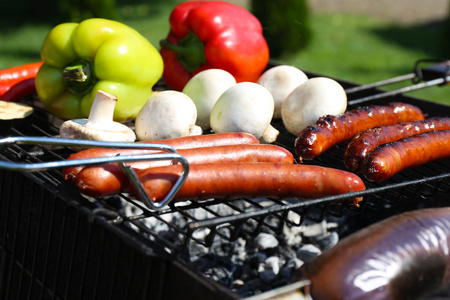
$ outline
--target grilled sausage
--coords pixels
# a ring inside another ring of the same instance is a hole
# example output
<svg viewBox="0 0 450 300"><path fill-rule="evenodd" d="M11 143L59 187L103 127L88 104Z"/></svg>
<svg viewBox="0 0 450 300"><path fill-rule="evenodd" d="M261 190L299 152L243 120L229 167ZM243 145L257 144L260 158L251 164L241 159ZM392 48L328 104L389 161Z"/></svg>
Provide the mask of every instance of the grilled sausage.
<svg viewBox="0 0 450 300"><path fill-rule="evenodd" d="M246 144L260 144L259 140L254 136L248 133L235 132L231 133L219 133L204 135L192 136L168 139L149 141L143 143L161 143L171 146L176 149L185 149L205 147ZM124 149L102 148L91 148L70 155L67 159L79 159L99 157L110 157L118 155L118 154L123 155L146 154L155 152L154 150L136 149ZM75 183L79 172L83 169L83 165L78 167L74 167L63 169L63 174L66 180L70 182Z"/></svg>
<svg viewBox="0 0 450 300"><path fill-rule="evenodd" d="M204 163L219 163L242 162L271 162L288 163L292 164L294 160L293 154L284 148L279 146L267 144L253 144L249 145L235 145L177 150L178 154L184 156L190 165ZM126 192L128 188L128 179L117 164L109 164L97 166L86 166L79 174L77 180L77 185L83 193L89 196L98 197L112 195L121 192ZM127 163L136 170L146 169L152 167L168 165L172 164L171 161L146 161Z"/></svg>
<svg viewBox="0 0 450 300"><path fill-rule="evenodd" d="M219 198L224 199L246 197L267 197L284 198L288 197L309 198L317 198L332 195L342 194L347 192L364 190L365 186L360 177L352 173L341 170L312 165L272 163L260 162L256 163L248 162L239 163L224 164L200 164L191 166L186 180L175 197L174 201L187 200L197 200L213 198ZM162 200L173 186L182 170L181 164L172 166L153 168L142 170L137 173L151 201L158 202ZM362 199L352 199L356 205ZM135 195L134 188L130 187L131 194Z"/></svg>
<svg viewBox="0 0 450 300"><path fill-rule="evenodd" d="M417 134L437 130L450 130L450 117L435 117L419 121L407 122L386 126L371 128L357 135L348 145L344 154L344 164L349 171L359 173L362 171L362 164L366 156L379 145L391 142Z"/></svg>
<svg viewBox="0 0 450 300"><path fill-rule="evenodd" d="M311 285L305 290L316 300L324 299L329 300L345 299L352 300L373 299L394 300L423 299L426 295L436 291L450 283L450 207L441 207L412 211L394 216L369 226L343 239L333 247L302 266L294 280L310 279Z"/></svg>
<svg viewBox="0 0 450 300"><path fill-rule="evenodd" d="M366 158L363 163L363 175L370 181L380 182L389 178L403 170L421 165L430 162L441 159L450 158L450 130L442 130L423 133L406 138L401 139L397 141L381 145L371 152Z"/></svg>
<svg viewBox="0 0 450 300"><path fill-rule="evenodd" d="M423 120L425 117L423 113L418 107L408 104L395 102L382 106L376 106L376 105L361 107L336 116L328 115L322 117L313 125L307 127L297 137L294 144L296 153L300 159L312 159L317 157L330 148L335 145L350 139L359 133L368 129L379 126L384 126L408 121Z"/></svg>

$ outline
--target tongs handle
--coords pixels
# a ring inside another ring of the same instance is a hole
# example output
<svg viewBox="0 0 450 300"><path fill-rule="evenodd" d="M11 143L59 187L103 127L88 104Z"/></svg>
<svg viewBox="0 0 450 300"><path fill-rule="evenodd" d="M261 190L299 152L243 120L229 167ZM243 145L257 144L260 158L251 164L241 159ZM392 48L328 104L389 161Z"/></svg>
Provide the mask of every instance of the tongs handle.
<svg viewBox="0 0 450 300"><path fill-rule="evenodd" d="M449 84L450 80L450 61L447 59L421 59L416 61L413 72L411 73L380 81L368 84L353 87L345 90L348 95L353 93L394 83L400 82L411 79L413 83L413 85L390 91L348 101L349 105L357 104L368 101L387 97L428 87L432 86ZM425 62L432 63L437 63L435 64L424 68L420 68L420 65Z"/></svg>
<svg viewBox="0 0 450 300"><path fill-rule="evenodd" d="M136 143L114 142L105 142L85 140L79 140L48 137L8 137L0 139L0 146L15 144L29 144L52 145L75 147L92 147L115 148L142 149L157 150L162 152L147 154L115 156L111 157L101 157L82 159L67 160L32 163L25 163L0 160L0 168L13 171L23 171L31 172L80 166L118 163L140 196L140 199L146 206L155 210L160 210L170 203L185 181L189 171L189 164L185 157L177 153L175 149L169 145L156 143ZM182 164L183 169L178 179L172 188L163 200L157 203L151 201L145 192L140 181L132 167L126 166L126 162L147 161L152 161L155 160L164 160L177 161Z"/></svg>
<svg viewBox="0 0 450 300"><path fill-rule="evenodd" d="M415 65L414 72L416 76L413 80L413 82L417 83L421 81L427 81L437 79L444 79L443 84L450 84L450 60L444 59L440 60L430 59L424 59L417 61ZM423 62L439 62L433 65L423 68L419 68L419 64Z"/></svg>

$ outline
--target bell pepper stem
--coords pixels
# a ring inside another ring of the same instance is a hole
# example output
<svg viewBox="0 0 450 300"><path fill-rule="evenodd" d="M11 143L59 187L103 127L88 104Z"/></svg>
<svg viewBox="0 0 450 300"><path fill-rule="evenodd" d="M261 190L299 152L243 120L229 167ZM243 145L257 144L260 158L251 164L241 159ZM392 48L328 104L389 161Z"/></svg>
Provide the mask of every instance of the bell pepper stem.
<svg viewBox="0 0 450 300"><path fill-rule="evenodd" d="M161 40L160 45L161 47L174 52L177 54L177 58L184 67L191 73L207 62L204 51L204 44L197 35L190 31L185 37L179 40L179 45L175 45L166 40Z"/></svg>
<svg viewBox="0 0 450 300"><path fill-rule="evenodd" d="M90 60L84 59L78 59L69 64L63 69L62 74L65 84L68 90L77 95L81 96L85 94L91 90L96 81L92 63Z"/></svg>
<svg viewBox="0 0 450 300"><path fill-rule="evenodd" d="M82 82L86 81L87 77L87 75L83 72L83 68L80 66L69 66L64 69L63 76L64 79L78 82Z"/></svg>

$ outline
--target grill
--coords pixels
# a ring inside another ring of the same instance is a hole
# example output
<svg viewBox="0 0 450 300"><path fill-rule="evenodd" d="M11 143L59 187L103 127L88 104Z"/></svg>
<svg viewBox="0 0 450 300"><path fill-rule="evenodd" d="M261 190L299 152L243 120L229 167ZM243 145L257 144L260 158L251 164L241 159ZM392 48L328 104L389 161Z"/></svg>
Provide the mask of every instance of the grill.
<svg viewBox="0 0 450 300"><path fill-rule="evenodd" d="M318 224L331 219L340 238L389 216L417 208L447 206L450 189L450 161L444 160L405 171L382 183L366 183L367 189L361 192L310 200L258 198L227 200L210 199L205 201L172 203L160 211L154 211L124 194L102 199L92 199L81 196L76 187L65 182L60 169L31 172L0 171L0 298L5 299L33 298L48 299L174 299L179 296L188 299L239 299L286 284L287 278L276 278L257 288L238 286L213 273L192 258L198 248L211 249L219 243L228 245L242 239L252 241L262 232L281 237L287 228L300 228L306 224ZM30 103L35 107L35 113L26 120L10 123L0 129L0 136L32 136L55 137L62 121L48 114L35 99L29 98ZM12 144L0 149L1 160L30 163L64 160L74 151L65 146L21 145ZM450 116L450 107L432 102L402 95L375 98L370 104L384 104L394 101L410 103L419 107L429 116ZM307 163L344 169L342 158L347 143L342 143L329 150L317 159ZM285 130L281 121L274 121L272 125L281 132L277 142L292 152L295 137ZM352 94L353 100L381 93L379 89L367 89ZM217 264L237 249L222 246L220 254L213 259ZM360 208L345 204L345 200L355 196L364 196ZM356 87L353 83L337 80L345 88ZM309 78L320 75L307 72ZM295 265L287 271L295 273ZM355 108L359 103L347 107ZM162 82L158 87L165 88Z"/></svg>

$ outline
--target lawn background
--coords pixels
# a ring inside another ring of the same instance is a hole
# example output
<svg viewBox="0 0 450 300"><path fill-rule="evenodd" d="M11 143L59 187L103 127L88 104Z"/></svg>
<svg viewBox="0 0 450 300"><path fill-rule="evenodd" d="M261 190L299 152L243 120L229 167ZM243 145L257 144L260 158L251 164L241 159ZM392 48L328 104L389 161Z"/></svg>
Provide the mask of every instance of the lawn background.
<svg viewBox="0 0 450 300"><path fill-rule="evenodd" d="M424 58L450 58L447 27L444 21L421 24L398 25L383 19L356 14L342 13L312 13L310 18L313 37L310 44L303 51L287 56L277 58L275 62L293 65L304 70L360 84L369 83L412 72L416 60ZM0 69L40 60L39 50L45 36L57 23L41 18L37 15L32 18L17 18L13 14L7 15L4 9L0 21ZM119 9L120 21L134 28L143 34L159 50L159 41L165 37L169 29L168 18L173 6L183 1L171 0L162 0L131 4L120 4ZM438 86L408 93L408 95L448 104L450 105L450 87ZM411 84L408 80L407 82L386 87L387 90ZM300 26L295 21L292 26Z"/></svg>

